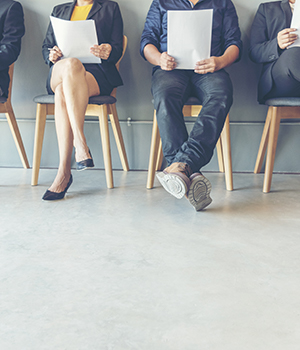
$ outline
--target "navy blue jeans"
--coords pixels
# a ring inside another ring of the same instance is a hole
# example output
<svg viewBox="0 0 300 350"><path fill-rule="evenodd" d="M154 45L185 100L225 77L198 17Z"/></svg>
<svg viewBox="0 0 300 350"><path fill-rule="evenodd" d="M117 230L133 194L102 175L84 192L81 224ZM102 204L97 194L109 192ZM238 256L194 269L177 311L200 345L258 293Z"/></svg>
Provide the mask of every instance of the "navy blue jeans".
<svg viewBox="0 0 300 350"><path fill-rule="evenodd" d="M154 99L154 106L156 110L158 125L162 142L163 153L169 165L175 162L183 162L188 164L194 173L198 171L211 160L215 146L222 130L227 115L232 104L232 84L229 75L225 70L221 70L214 73L210 73L203 75L198 74L190 70L182 70L164 71L159 68L154 71L152 79L152 92ZM200 100L203 107L189 136L186 128L182 111L183 106L190 96L195 96Z"/></svg>

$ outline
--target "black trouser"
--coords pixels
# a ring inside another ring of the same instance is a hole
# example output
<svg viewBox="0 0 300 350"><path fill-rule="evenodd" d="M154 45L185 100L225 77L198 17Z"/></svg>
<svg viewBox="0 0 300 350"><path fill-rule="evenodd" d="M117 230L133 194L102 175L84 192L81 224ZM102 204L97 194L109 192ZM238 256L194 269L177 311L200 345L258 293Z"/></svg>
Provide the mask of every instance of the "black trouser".
<svg viewBox="0 0 300 350"><path fill-rule="evenodd" d="M274 65L272 69L273 86L271 90L268 94L266 98L279 97L300 97L300 47L292 47L294 48L287 49L283 52Z"/></svg>

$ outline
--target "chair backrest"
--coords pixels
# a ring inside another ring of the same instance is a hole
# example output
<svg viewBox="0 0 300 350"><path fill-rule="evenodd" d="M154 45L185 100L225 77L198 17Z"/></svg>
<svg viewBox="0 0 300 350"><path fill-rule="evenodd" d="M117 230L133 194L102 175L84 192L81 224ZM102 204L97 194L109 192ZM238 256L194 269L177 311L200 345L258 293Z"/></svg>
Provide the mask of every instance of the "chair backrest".
<svg viewBox="0 0 300 350"><path fill-rule="evenodd" d="M126 51L128 39L127 38L124 34L123 36L123 50L122 55L119 60L116 64L116 68L117 68L119 72L119 69L120 63L123 58ZM114 88L111 94L111 96L116 97L116 94L117 88Z"/></svg>

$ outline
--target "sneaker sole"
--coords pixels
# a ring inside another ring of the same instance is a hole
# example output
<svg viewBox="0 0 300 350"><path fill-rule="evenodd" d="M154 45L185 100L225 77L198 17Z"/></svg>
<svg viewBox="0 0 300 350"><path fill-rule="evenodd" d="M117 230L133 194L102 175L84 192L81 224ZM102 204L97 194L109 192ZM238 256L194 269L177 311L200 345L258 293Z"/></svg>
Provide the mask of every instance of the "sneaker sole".
<svg viewBox="0 0 300 350"><path fill-rule="evenodd" d="M178 175L170 173L166 174L163 172L159 172L161 173L156 174L156 176L158 180L167 192L179 199L183 198L189 189L189 188L185 181Z"/></svg>
<svg viewBox="0 0 300 350"><path fill-rule="evenodd" d="M210 198L211 186L212 188L210 181L202 175L198 174L194 179L192 179L190 188L188 194L188 199L193 206L195 207L196 211L200 211L207 207L212 201L211 196Z"/></svg>

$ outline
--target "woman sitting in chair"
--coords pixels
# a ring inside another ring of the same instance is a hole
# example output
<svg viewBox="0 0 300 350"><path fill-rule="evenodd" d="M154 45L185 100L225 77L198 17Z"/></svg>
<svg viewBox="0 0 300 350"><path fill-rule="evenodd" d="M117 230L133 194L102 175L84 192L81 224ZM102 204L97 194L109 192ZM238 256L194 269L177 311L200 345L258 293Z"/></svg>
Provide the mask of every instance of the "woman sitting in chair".
<svg viewBox="0 0 300 350"><path fill-rule="evenodd" d="M84 64L75 58L69 58L63 59L63 53L57 46L52 27L50 23L43 45L43 55L47 64L51 67L47 81L47 89L49 94L55 93L55 122L58 141L60 161L57 175L53 183L43 196L43 200L55 200L64 198L66 192L72 183L71 166L71 160L73 145L75 149L75 158L78 171L94 167L93 160L84 135L84 123L86 107L91 96L99 95L109 95L115 87L122 85L122 80L115 66L122 54L123 44L123 23L118 4L112 1L104 0L76 0L72 3L67 3L54 7L51 16L72 21L78 20L93 19L95 23L98 40L98 44L91 47L91 53L97 57L101 58L101 64Z"/></svg>
<svg viewBox="0 0 300 350"><path fill-rule="evenodd" d="M258 88L258 101L263 104L268 98L278 97L300 97L300 67L299 63L300 51L300 47L293 47L289 48L296 40L299 36L295 33L296 29L290 28L293 10L296 0L283 0L259 4L259 8L254 19L251 31L249 55L252 61L263 64L263 66Z"/></svg>

